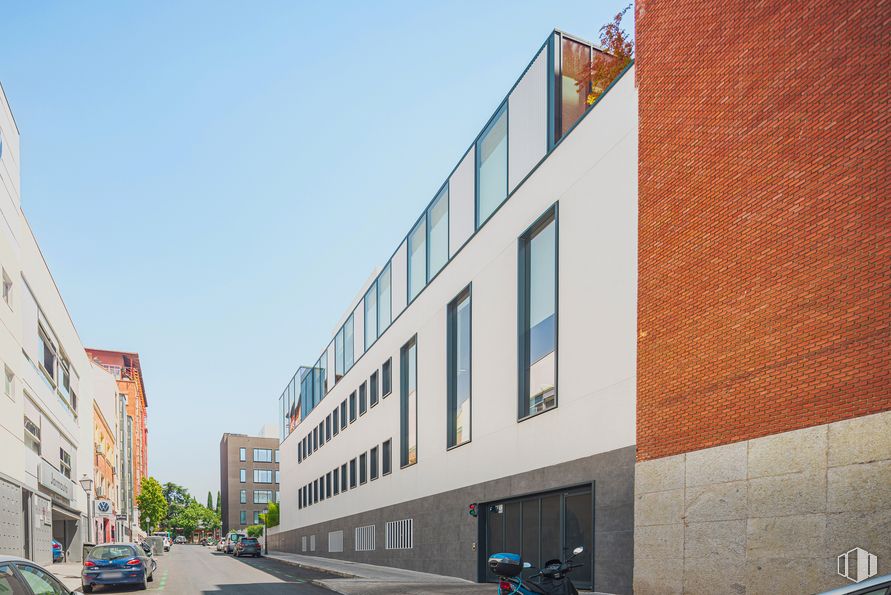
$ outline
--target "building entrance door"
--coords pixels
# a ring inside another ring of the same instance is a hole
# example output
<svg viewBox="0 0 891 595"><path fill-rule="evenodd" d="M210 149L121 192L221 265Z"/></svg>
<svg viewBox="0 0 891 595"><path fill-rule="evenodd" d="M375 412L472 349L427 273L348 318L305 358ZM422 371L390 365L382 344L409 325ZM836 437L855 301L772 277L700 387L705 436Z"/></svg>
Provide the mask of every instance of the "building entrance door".
<svg viewBox="0 0 891 595"><path fill-rule="evenodd" d="M490 503L484 506L485 546L480 551L481 561L484 567L487 581L494 582L498 579L489 572L486 561L491 554L502 552L520 553L524 562L530 562L535 568L524 571L524 576L532 576L548 561L554 559L565 560L576 546L583 546L586 550L573 561L583 566L573 570L571 577L577 587L590 588L593 584L593 544L594 522L592 485L553 492L531 495L513 499Z"/></svg>

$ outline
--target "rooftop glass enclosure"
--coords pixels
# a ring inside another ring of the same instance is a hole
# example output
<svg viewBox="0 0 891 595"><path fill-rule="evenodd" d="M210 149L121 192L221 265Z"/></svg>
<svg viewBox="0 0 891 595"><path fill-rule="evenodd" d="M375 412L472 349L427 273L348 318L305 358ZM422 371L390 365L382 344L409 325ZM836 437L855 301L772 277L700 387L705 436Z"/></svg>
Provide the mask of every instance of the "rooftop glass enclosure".
<svg viewBox="0 0 891 595"><path fill-rule="evenodd" d="M285 439L352 367L413 301L421 296L426 287L461 249L486 223L523 182L560 143L593 105L588 105L590 68L596 52L606 56L598 46L555 30L544 43L445 180L436 186L429 203L344 322L314 365L300 367L280 397L281 439ZM468 208L462 210L462 196L467 196Z"/></svg>

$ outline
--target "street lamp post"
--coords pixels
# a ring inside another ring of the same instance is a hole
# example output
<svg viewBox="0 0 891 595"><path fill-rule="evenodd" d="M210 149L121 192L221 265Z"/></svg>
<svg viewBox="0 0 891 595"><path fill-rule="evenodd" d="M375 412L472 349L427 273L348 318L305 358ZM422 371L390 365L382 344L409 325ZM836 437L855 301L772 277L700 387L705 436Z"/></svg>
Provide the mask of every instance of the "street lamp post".
<svg viewBox="0 0 891 595"><path fill-rule="evenodd" d="M93 518L91 504L91 493L94 481L85 474L79 481L82 488L85 492L87 497L87 515L88 519L87 540L88 543L92 543L92 528Z"/></svg>
<svg viewBox="0 0 891 595"><path fill-rule="evenodd" d="M264 540L264 554L268 555L268 519L269 509L267 508L264 512L264 536L263 534Z"/></svg>

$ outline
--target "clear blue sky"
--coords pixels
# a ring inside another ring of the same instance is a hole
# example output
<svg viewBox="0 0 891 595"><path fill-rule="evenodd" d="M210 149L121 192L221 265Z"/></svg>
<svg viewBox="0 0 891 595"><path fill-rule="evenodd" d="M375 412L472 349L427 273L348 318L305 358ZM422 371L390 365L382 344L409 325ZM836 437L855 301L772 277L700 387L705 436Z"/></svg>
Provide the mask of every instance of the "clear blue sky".
<svg viewBox="0 0 891 595"><path fill-rule="evenodd" d="M21 2L5 5L0 23L0 76L22 136L22 204L85 345L140 352L149 402L149 469L161 480L185 484L201 502L219 487L218 445L222 432L255 433L263 423L276 422L277 398L298 365L314 361L330 339L334 325L373 268L384 263L553 27L595 40L598 29L628 1L573 0L530 2L212 2Z"/></svg>

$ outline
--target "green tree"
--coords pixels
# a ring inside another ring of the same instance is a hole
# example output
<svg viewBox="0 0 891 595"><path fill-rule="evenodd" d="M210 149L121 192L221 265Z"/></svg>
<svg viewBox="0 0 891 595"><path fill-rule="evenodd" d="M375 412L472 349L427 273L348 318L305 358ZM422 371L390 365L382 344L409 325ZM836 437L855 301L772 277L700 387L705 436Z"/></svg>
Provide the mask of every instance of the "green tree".
<svg viewBox="0 0 891 595"><path fill-rule="evenodd" d="M221 524L219 517L215 512L202 505L192 497L187 504L175 513L170 519L170 529L181 530L186 539L191 539L196 529L204 529L209 531L218 528Z"/></svg>
<svg viewBox="0 0 891 595"><path fill-rule="evenodd" d="M163 484L163 494L167 504L167 510L162 524L166 529L173 529L176 525L172 520L182 514L182 513L193 499L186 488L177 484L170 482Z"/></svg>
<svg viewBox="0 0 891 595"><path fill-rule="evenodd" d="M206 508L210 509L208 510L213 510L213 502L212 495L211 491L208 491Z"/></svg>
<svg viewBox="0 0 891 595"><path fill-rule="evenodd" d="M149 533L155 531L166 515L168 507L161 485L154 477L149 477L142 482L141 491L136 500L140 513L140 524L143 530Z"/></svg>
<svg viewBox="0 0 891 595"><path fill-rule="evenodd" d="M264 527L263 525L251 525L246 528L246 532L248 537L260 537L263 535Z"/></svg>
<svg viewBox="0 0 891 595"><path fill-rule="evenodd" d="M216 504L215 511L218 516L221 517L221 492L218 490L216 498Z"/></svg>
<svg viewBox="0 0 891 595"><path fill-rule="evenodd" d="M268 513L262 513L259 515L261 522L264 522L269 527L276 527L279 523L279 504L275 503L268 503Z"/></svg>

